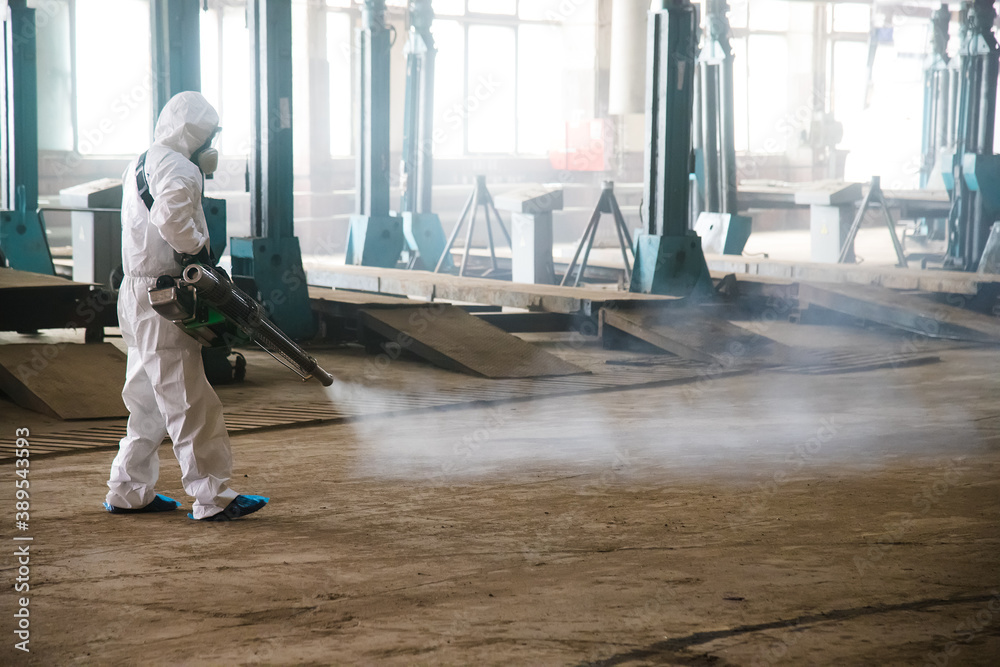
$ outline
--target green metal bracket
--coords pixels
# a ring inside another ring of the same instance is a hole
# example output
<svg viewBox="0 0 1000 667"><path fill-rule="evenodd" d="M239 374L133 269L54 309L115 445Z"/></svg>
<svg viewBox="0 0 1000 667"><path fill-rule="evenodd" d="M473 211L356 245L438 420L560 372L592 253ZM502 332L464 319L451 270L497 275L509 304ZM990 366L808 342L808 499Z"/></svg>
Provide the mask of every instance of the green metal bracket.
<svg viewBox="0 0 1000 667"><path fill-rule="evenodd" d="M714 290L699 237L692 232L684 237L665 237L643 234L635 239L635 266L630 287L630 292L698 298L709 298Z"/></svg>
<svg viewBox="0 0 1000 667"><path fill-rule="evenodd" d="M963 156L962 163L962 174L966 185L970 191L977 192L982 196L986 214L995 219L1000 213L1000 155L981 155L973 153L968 153Z"/></svg>
<svg viewBox="0 0 1000 667"><path fill-rule="evenodd" d="M36 211L22 209L13 211L0 211L0 248L7 259L10 268L49 275L55 274L49 246L40 217Z"/></svg>
<svg viewBox="0 0 1000 667"><path fill-rule="evenodd" d="M384 216L352 215L350 219L350 225L347 243L346 263L350 265L359 265L386 268L392 268L396 266L406 241L401 217L388 215Z"/></svg>

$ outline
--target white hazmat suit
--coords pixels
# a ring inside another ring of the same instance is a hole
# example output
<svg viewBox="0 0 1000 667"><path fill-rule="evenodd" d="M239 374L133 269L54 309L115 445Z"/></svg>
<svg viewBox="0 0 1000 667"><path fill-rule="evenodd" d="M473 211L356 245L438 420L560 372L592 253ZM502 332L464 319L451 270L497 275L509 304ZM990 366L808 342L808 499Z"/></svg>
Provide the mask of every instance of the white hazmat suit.
<svg viewBox="0 0 1000 667"><path fill-rule="evenodd" d="M223 418L222 404L204 375L200 343L153 310L147 294L159 275L179 276L181 268L173 252L195 255L210 241L201 202L203 175L190 156L214 134L220 121L216 111L200 93L186 92L174 96L163 108L155 127L154 142L146 154L145 173L153 204L149 211L138 193L134 160L123 175L122 242L124 279L119 292L118 313L123 338L128 348L127 375L122 395L130 414L126 435L120 442L120 449L112 465L106 502L116 508L139 509L153 502L159 470L158 447L169 434L182 474L182 483L187 494L195 498L192 517L199 520L220 513L238 494L228 486L232 465L230 443Z"/></svg>

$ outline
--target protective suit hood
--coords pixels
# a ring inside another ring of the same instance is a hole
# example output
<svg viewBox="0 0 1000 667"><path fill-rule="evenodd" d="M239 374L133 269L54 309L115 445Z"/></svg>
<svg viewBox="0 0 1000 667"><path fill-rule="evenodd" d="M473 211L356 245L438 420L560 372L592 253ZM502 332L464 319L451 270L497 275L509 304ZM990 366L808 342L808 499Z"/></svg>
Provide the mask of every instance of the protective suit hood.
<svg viewBox="0 0 1000 667"><path fill-rule="evenodd" d="M218 113L200 92L186 91L173 96L163 108L157 121L154 134L154 141L190 158L195 151L204 144L219 125Z"/></svg>

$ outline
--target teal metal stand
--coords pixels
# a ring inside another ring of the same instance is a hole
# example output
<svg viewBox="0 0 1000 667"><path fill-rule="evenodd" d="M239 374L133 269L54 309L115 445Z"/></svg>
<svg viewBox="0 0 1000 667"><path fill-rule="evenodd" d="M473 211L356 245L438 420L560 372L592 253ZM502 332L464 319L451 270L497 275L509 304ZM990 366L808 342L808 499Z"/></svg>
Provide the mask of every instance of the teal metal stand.
<svg viewBox="0 0 1000 667"><path fill-rule="evenodd" d="M693 96L693 81L697 51L698 10L686 0L660 0L648 14L647 39L646 97L647 103L644 195L642 213L646 229L635 238L635 259L630 288L631 292L700 297L712 294L712 285L699 238L688 226L689 185Z"/></svg>
<svg viewBox="0 0 1000 667"><path fill-rule="evenodd" d="M247 11L250 33L251 77L254 87L253 133L254 141L250 163L251 237L231 239L232 270L234 282L251 295L258 294L271 320L293 339L310 338L316 333L316 323L311 311L298 238L294 236L293 212L292 113L292 46L291 3L287 0L249 0Z"/></svg>
<svg viewBox="0 0 1000 667"><path fill-rule="evenodd" d="M9 0L3 24L3 45L0 77L3 81L0 120L0 150L3 160L0 188L0 249L11 268L50 275L55 273L44 225L38 211L38 145L36 73L36 42L35 9L28 8L25 0Z"/></svg>
<svg viewBox="0 0 1000 667"><path fill-rule="evenodd" d="M387 268L395 267L401 255L405 242L402 218L389 211L390 187L389 157L390 153L390 77L391 31L385 23L386 0L365 0L362 10L362 26L357 35L358 60L360 65L358 76L360 129L356 165L356 185L357 205L356 214L351 216L347 245L346 263Z"/></svg>
<svg viewBox="0 0 1000 667"><path fill-rule="evenodd" d="M944 267L955 270L976 271L991 228L1000 217L1000 211L991 209L988 193L1000 188L1000 183L992 180L994 173L988 166L994 153L994 135L1000 49L994 31L996 11L992 0L976 0L964 4L965 9L960 54L961 67L956 152L944 181L952 192L952 207L948 223L948 249Z"/></svg>
<svg viewBox="0 0 1000 667"><path fill-rule="evenodd" d="M442 255L446 242L445 235L439 216L432 212L433 148L433 96L436 49L431 31L434 15L430 0L409 0L410 30L405 50L406 58L406 79L402 157L400 173L402 189L401 210L403 229L410 254L409 268L432 270L437 259ZM445 267L450 270L453 266L449 253Z"/></svg>

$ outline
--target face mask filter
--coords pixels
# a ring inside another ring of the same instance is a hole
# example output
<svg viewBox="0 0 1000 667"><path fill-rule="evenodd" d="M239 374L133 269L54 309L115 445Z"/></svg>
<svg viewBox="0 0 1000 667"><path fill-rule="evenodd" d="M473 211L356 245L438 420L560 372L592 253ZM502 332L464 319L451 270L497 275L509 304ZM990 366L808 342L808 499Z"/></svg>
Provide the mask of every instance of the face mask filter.
<svg viewBox="0 0 1000 667"><path fill-rule="evenodd" d="M199 166L206 178L212 178L213 173L218 169L220 155L218 150L214 146L218 136L221 131L221 127L216 129L206 142L198 149L194 153L191 157L192 162Z"/></svg>
<svg viewBox="0 0 1000 667"><path fill-rule="evenodd" d="M213 173L217 170L219 162L219 153L217 149L210 147L200 152L197 158L197 163L201 170L207 177L211 177Z"/></svg>

